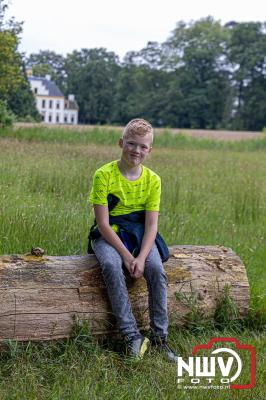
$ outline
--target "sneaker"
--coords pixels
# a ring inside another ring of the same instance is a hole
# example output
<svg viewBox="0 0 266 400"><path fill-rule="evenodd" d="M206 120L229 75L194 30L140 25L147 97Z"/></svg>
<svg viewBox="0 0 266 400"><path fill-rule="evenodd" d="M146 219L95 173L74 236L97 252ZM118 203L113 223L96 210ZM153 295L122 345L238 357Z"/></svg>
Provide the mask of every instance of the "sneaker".
<svg viewBox="0 0 266 400"><path fill-rule="evenodd" d="M176 352L169 346L166 339L162 338L154 338L152 341L152 345L156 347L155 348L163 354L167 361L172 362L178 362L178 356Z"/></svg>
<svg viewBox="0 0 266 400"><path fill-rule="evenodd" d="M126 339L126 353L131 359L140 360L142 359L144 355L148 348L150 342L148 338L142 336L141 334L130 339Z"/></svg>

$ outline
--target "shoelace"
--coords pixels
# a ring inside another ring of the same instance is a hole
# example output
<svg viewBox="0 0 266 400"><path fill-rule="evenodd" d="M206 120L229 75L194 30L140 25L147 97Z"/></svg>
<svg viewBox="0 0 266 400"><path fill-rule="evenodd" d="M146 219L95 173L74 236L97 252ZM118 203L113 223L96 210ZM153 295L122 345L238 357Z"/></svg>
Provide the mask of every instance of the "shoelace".
<svg viewBox="0 0 266 400"><path fill-rule="evenodd" d="M164 349L168 352L174 354L172 355L176 355L175 351L169 346L167 342L161 342L163 343L158 343L157 346L162 349Z"/></svg>

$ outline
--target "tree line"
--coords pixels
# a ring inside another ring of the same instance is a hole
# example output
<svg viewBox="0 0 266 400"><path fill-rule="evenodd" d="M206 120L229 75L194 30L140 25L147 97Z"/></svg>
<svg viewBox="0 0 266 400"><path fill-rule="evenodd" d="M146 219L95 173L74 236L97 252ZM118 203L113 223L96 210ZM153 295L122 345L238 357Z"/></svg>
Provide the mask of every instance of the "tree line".
<svg viewBox="0 0 266 400"><path fill-rule="evenodd" d="M50 75L65 95L74 93L79 105L79 122L86 124L125 124L129 119L139 116L147 119L155 126L208 129L260 130L266 126L266 22L244 22L238 23L231 21L224 25L210 17L188 23L179 21L167 40L163 43L149 42L146 47L139 51L129 51L121 61L115 53L102 48L97 48L76 50L64 56L48 50L32 54L23 59L23 71L27 68L32 68L34 75L41 76ZM8 104L15 113L18 106L18 90ZM0 62L0 82L1 80L1 60Z"/></svg>

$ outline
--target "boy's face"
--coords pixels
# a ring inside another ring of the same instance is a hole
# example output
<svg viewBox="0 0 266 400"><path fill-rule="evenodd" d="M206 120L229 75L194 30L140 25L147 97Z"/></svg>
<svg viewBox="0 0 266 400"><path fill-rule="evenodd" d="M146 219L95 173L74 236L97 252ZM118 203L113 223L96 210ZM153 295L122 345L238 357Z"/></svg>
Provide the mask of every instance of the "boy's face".
<svg viewBox="0 0 266 400"><path fill-rule="evenodd" d="M132 167L135 167L141 164L145 159L147 155L151 152L152 136L148 134L144 136L134 135L128 135L124 137L119 140L119 145L122 149L121 159L128 165Z"/></svg>

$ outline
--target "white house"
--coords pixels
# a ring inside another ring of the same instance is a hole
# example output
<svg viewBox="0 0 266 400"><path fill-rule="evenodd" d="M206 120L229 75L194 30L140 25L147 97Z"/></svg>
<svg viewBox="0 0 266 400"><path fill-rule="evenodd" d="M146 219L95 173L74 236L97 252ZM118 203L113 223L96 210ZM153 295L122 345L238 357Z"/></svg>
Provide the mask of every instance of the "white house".
<svg viewBox="0 0 266 400"><path fill-rule="evenodd" d="M50 75L46 75L46 78L32 76L28 72L28 77L32 91L33 91L36 101L36 105L39 112L42 117L42 121L46 123L55 124L78 124L78 107L77 103L73 94L68 95L68 99L66 99L61 91L51 79Z"/></svg>

